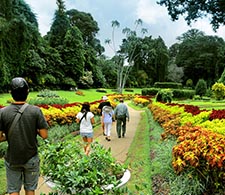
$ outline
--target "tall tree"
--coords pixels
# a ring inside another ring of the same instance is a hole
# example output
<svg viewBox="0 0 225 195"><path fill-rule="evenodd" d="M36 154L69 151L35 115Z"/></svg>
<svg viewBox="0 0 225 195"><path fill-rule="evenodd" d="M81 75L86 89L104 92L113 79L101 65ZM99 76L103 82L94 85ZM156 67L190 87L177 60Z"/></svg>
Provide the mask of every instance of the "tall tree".
<svg viewBox="0 0 225 195"><path fill-rule="evenodd" d="M66 9L65 4L63 0L57 0L57 4L58 8L55 12L55 14L52 25L51 24L50 32L48 32L46 37L45 38L50 41L49 42L50 46L54 47L55 48L60 47L63 43L65 36L69 27L69 20L66 14Z"/></svg>
<svg viewBox="0 0 225 195"><path fill-rule="evenodd" d="M27 53L32 48L38 43L40 35L38 31L38 27L36 17L31 11L30 7L22 0L2 0L0 3L0 29L1 27L0 36L0 68L1 76L2 80L0 85L2 86L8 83L13 76L19 76L17 75L25 76Z"/></svg>
<svg viewBox="0 0 225 195"><path fill-rule="evenodd" d="M122 40L122 45L121 45L119 50L116 49L115 42L115 29L119 27L120 25L118 21L117 20L113 21L112 22L112 40L108 39L104 42L108 44L109 44L110 48L112 48L115 54L115 56L113 59L117 65L117 88L119 93L122 93L130 73L134 65L135 59L137 56L135 51L139 42L138 40L137 33L136 31L138 26L142 24L142 22L139 18L139 20L135 21L135 29L136 30L132 31L128 28L124 28L122 31L126 36L127 37ZM141 31L143 34L147 31Z"/></svg>
<svg viewBox="0 0 225 195"><path fill-rule="evenodd" d="M212 85L215 81L219 79L220 74L223 70L224 66L224 58L222 54L224 50L224 43L223 39L216 36L205 36L204 33L198 33L197 31L198 36L194 35L191 37L185 35L190 34L189 31L186 33L184 33L183 37L187 37L179 44L179 51L176 57L176 64L180 67L184 67L184 82L189 79L193 80L194 85L198 82L199 76L208 82L208 86Z"/></svg>
<svg viewBox="0 0 225 195"><path fill-rule="evenodd" d="M190 25L192 21L194 21L199 18L205 17L205 16L209 15L209 18L211 18L211 22L210 22L214 30L218 29L220 25L224 25L225 23L225 8L224 1L222 0L159 0L158 3L167 7L169 15L170 15L173 21L178 20L180 15L184 16L185 19L189 25Z"/></svg>
<svg viewBox="0 0 225 195"><path fill-rule="evenodd" d="M99 30L98 24L97 23L89 13L82 12L75 9L70 9L72 10L68 10L66 13L69 19L70 23L71 26L75 26L79 29L82 34L82 36L84 43L89 45L93 47L95 46L95 38Z"/></svg>
<svg viewBox="0 0 225 195"><path fill-rule="evenodd" d="M84 67L85 71L89 71L92 73L87 75L92 75L94 82L93 80L94 85L98 83L101 78L101 73L100 75L96 65L98 61L97 57L101 55L104 51L104 49L101 45L99 40L96 37L97 34L99 30L98 24L97 23L91 15L91 14L83 12L73 9L67 11L67 15L69 19L70 23L71 26L74 27L78 28L80 30L83 41L83 42L85 53L80 55L84 55ZM86 82L81 82L83 83L79 83L84 87L87 87L87 86L82 85ZM88 83L88 87L91 87L90 86Z"/></svg>
<svg viewBox="0 0 225 195"><path fill-rule="evenodd" d="M62 59L65 64L63 70L64 68L65 77L69 77L68 78L69 83L63 83L68 86L73 83L75 83L71 86L76 86L75 82L71 82L71 80L78 82L80 78L81 77L82 77L84 73L85 53L84 45L80 30L75 26L73 26L67 31L63 44L63 48L60 53L61 53Z"/></svg>

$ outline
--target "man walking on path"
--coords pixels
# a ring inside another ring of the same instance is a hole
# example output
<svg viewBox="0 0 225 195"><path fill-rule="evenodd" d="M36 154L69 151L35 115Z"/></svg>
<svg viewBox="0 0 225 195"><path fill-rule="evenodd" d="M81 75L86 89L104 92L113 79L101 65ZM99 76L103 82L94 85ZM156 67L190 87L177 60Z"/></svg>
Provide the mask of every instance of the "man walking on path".
<svg viewBox="0 0 225 195"><path fill-rule="evenodd" d="M120 98L120 102L116 107L114 112L116 121L117 121L116 123L116 127L118 138L121 138L121 127L122 129L122 137L125 137L126 131L126 120L128 120L129 122L130 117L129 119L129 114L127 106L124 103L124 102L123 98Z"/></svg>

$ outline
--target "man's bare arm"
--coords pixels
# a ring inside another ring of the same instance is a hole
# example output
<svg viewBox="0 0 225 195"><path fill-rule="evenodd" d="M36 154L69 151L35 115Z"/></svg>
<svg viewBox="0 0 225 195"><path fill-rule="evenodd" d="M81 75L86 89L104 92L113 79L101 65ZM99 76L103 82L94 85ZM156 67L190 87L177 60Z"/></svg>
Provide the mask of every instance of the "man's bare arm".
<svg viewBox="0 0 225 195"><path fill-rule="evenodd" d="M48 137L48 130L46 129L39 129L38 132L39 136L43 138L43 139L47 139Z"/></svg>
<svg viewBox="0 0 225 195"><path fill-rule="evenodd" d="M6 137L4 133L2 132L4 131L0 131L0 142L6 141Z"/></svg>

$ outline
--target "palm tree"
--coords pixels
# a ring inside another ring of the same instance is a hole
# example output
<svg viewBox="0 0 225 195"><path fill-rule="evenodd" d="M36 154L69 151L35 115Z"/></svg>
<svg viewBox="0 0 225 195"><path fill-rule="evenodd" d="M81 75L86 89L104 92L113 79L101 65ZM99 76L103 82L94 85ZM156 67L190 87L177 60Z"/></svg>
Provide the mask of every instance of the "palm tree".
<svg viewBox="0 0 225 195"><path fill-rule="evenodd" d="M113 27L112 34L112 38L113 50L116 54L115 40L115 28L119 28L120 24L117 20L113 20L115 21L112 21L112 29Z"/></svg>

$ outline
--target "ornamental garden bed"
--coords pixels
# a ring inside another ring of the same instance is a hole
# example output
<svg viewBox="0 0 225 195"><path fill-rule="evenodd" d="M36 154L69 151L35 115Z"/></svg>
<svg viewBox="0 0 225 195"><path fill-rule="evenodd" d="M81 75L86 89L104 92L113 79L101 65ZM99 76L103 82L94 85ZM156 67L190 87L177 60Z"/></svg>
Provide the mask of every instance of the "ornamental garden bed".
<svg viewBox="0 0 225 195"><path fill-rule="evenodd" d="M219 195L224 194L225 188L224 189L225 163L225 119L225 110L200 110L198 106L194 106L181 104L167 104L154 102L154 103L148 106L151 111L153 116L153 120L158 122L163 129L163 133L161 133L161 139L164 143L171 140L175 143L171 149L172 154L171 159L172 167L177 176L173 181L169 181L170 184L179 178L184 178L183 182L189 183L186 187L188 194L202 195L215 194ZM167 189L171 192L172 189L170 185Z"/></svg>
<svg viewBox="0 0 225 195"><path fill-rule="evenodd" d="M76 114L80 109L80 103L73 103L75 104L55 105L39 105L41 108L50 126L49 137L48 141L38 140L40 145L39 149L41 153L41 161L42 163L41 168L42 174L53 180L56 185L56 190L62 192L70 194L74 189L78 190L80 194L88 193L101 194L106 191L109 191L115 193L121 193L127 190L125 188L121 188L103 189L102 186L107 186L111 184L115 186L119 186L124 182L123 175L127 175L127 166L120 164L111 156L111 152L104 149L98 143L94 143L93 151L88 157L83 154L83 146L74 136L79 127L74 123ZM100 101L91 102L91 109L96 115L96 121L99 122L99 116L97 113L97 108ZM113 105L116 105L115 99L120 99L121 95L114 95L112 101ZM141 100L142 102L149 101L149 99L144 99L144 97L140 97L139 101ZM131 99L133 95L128 95L124 97ZM1 155L4 156L4 150ZM78 166L74 166L75 163Z"/></svg>

